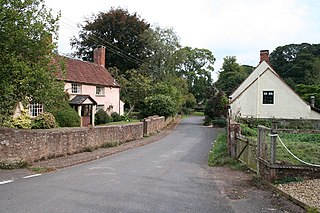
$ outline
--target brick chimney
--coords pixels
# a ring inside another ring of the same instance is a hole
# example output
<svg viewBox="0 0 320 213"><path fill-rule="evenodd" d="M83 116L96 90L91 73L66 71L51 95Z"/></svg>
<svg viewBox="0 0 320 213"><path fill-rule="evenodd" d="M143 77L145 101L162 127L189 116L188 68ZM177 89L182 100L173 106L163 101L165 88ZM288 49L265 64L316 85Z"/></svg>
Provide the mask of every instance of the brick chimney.
<svg viewBox="0 0 320 213"><path fill-rule="evenodd" d="M264 61L268 63L269 63L269 50L260 50L260 64L263 60Z"/></svg>
<svg viewBox="0 0 320 213"><path fill-rule="evenodd" d="M99 65L105 67L105 48L104 46L100 46L96 48L95 47L93 55L94 63Z"/></svg>

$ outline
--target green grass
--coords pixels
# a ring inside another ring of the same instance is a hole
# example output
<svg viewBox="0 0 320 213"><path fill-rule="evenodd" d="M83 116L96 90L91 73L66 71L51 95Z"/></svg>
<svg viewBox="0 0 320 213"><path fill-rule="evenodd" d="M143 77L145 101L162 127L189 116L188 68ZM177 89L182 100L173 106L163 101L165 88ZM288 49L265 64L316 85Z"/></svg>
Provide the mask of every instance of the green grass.
<svg viewBox="0 0 320 213"><path fill-rule="evenodd" d="M191 114L194 116L204 116L204 112L196 111L195 111Z"/></svg>
<svg viewBox="0 0 320 213"><path fill-rule="evenodd" d="M320 164L320 134L304 134L300 133L300 134L283 133L278 135L280 136L280 137L283 142L292 153L302 160L313 164ZM280 143L280 142L281 141L277 142L277 160L283 161L294 164L298 164L298 165L302 164L288 153L285 149Z"/></svg>
<svg viewBox="0 0 320 213"><path fill-rule="evenodd" d="M290 151L299 158L309 163L316 164L320 164L320 134L293 133L279 133L279 136ZM304 165L289 154L289 153L282 145L278 138L277 140L277 151L276 156L278 161L286 162L286 163L298 165ZM255 128L250 128L245 124L241 124L241 134L247 137L252 139L257 140L258 130ZM267 139L267 142L270 143L270 139Z"/></svg>
<svg viewBox="0 0 320 213"><path fill-rule="evenodd" d="M209 154L208 163L209 166L221 166L225 165L229 166L234 169L239 170L244 170L248 168L243 164L236 160L228 156L227 137L227 136L226 132L221 132L223 133L220 133L215 141Z"/></svg>

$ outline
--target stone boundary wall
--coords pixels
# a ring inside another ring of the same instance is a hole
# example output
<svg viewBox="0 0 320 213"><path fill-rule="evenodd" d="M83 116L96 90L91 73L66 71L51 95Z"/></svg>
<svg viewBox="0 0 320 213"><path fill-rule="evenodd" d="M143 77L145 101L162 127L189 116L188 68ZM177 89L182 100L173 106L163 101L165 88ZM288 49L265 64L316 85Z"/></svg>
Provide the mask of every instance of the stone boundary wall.
<svg viewBox="0 0 320 213"><path fill-rule="evenodd" d="M162 117L151 118L146 121L148 126L146 133L143 122L133 124L88 127L62 128L43 130L28 130L4 128L0 128L0 164L13 164L23 162L29 163L40 160L62 156L78 153L89 149L111 145L123 143L143 138L144 134L149 135L159 131L168 125L173 119L165 119Z"/></svg>
<svg viewBox="0 0 320 213"><path fill-rule="evenodd" d="M154 134L160 131L164 128L170 123L173 121L173 118L171 117L166 118L162 116L161 117L157 116L152 116L147 118L146 117L143 121L144 125L144 136L149 136Z"/></svg>

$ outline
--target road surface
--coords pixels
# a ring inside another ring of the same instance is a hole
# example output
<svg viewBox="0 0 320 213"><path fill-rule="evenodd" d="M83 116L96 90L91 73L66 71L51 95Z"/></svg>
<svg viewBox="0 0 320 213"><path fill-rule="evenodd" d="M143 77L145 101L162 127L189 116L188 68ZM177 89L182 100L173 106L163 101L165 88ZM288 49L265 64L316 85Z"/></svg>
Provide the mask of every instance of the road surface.
<svg viewBox="0 0 320 213"><path fill-rule="evenodd" d="M55 172L15 180L14 182L0 185L0 213L11 212L18 213L65 212L156 212L239 212L236 205L224 194L219 189L212 173L214 170L207 166L207 157L212 143L216 135L215 129L202 126L202 117L192 117L182 120L178 127L168 136L155 143L120 153L88 163L63 169ZM254 207L255 204L248 204L254 209L247 212L253 212L261 207ZM240 205L247 206L245 202Z"/></svg>

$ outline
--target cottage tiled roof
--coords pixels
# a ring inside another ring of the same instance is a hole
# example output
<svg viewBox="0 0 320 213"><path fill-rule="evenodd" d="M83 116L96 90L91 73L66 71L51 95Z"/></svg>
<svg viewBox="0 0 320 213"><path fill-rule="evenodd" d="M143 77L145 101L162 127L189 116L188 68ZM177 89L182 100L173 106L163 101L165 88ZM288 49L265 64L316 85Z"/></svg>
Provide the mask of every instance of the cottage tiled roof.
<svg viewBox="0 0 320 213"><path fill-rule="evenodd" d="M99 65L94 63L82 61L80 60L68 58L65 58L66 74L64 79L61 79L68 82L73 82L86 84L90 84L102 86L115 87L120 87L120 86L110 74L105 67Z"/></svg>

